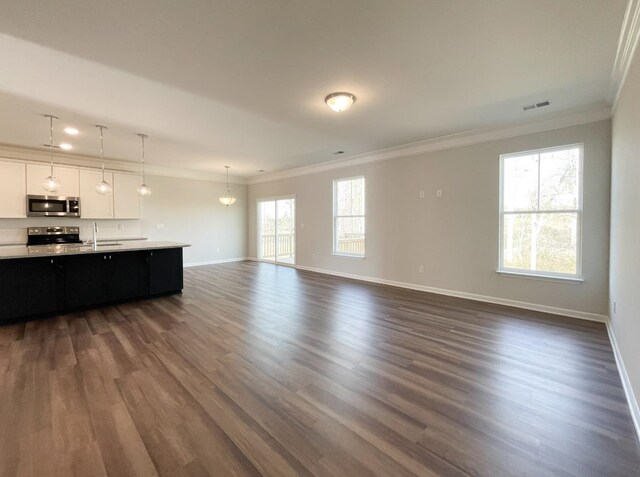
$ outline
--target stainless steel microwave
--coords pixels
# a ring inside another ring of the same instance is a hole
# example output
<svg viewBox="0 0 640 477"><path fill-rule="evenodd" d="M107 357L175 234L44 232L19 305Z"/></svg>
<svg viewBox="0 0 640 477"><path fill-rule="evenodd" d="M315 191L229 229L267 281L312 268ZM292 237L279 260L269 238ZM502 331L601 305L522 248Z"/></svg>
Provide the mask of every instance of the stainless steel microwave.
<svg viewBox="0 0 640 477"><path fill-rule="evenodd" d="M80 217L80 200L78 197L58 196L27 195L27 216L40 216L63 217Z"/></svg>

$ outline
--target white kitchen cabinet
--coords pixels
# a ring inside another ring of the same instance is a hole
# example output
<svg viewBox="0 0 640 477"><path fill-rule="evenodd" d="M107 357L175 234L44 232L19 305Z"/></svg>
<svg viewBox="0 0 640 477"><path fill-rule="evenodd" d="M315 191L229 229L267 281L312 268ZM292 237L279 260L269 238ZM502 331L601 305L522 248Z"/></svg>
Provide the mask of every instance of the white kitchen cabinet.
<svg viewBox="0 0 640 477"><path fill-rule="evenodd" d="M61 196L71 196L75 197L79 196L79 172L77 168L54 165L54 174L61 184L61 189L54 195ZM50 175L50 166L45 164L26 164L26 184L27 194L32 195L50 195L42 186L42 182L46 177Z"/></svg>
<svg viewBox="0 0 640 477"><path fill-rule="evenodd" d="M79 179L80 189L79 193L80 201L81 218L86 219L109 219L113 218L113 193L102 195L96 192L95 187L98 183L102 181L102 172L99 170L79 170ZM109 172L105 172L105 180L113 186L113 174Z"/></svg>
<svg viewBox="0 0 640 477"><path fill-rule="evenodd" d="M113 174L114 196L114 217L117 219L137 219L141 217L140 209L141 205L140 203L141 199L137 191L140 179L138 175L114 172Z"/></svg>
<svg viewBox="0 0 640 477"><path fill-rule="evenodd" d="M25 164L13 162L0 162L0 218L22 218L26 217L26 171Z"/></svg>

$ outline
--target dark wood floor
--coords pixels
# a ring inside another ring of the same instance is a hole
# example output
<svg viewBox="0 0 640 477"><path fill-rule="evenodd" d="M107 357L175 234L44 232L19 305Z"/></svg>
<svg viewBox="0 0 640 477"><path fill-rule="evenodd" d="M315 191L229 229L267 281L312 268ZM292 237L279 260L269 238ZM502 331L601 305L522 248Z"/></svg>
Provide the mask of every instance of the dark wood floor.
<svg viewBox="0 0 640 477"><path fill-rule="evenodd" d="M372 285L265 264L246 262L186 269L184 294L0 327L0 475L163 476L204 475L469 476L640 476L640 452L604 325L417 292Z"/></svg>

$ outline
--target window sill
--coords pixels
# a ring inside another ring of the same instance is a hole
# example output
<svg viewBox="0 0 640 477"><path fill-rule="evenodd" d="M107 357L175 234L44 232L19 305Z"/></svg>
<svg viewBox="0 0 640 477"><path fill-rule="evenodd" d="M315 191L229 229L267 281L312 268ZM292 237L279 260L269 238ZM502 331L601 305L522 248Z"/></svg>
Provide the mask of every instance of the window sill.
<svg viewBox="0 0 640 477"><path fill-rule="evenodd" d="M367 257L364 255L354 255L339 253L334 253L336 252L332 253L332 256L344 258L357 259L363 260Z"/></svg>
<svg viewBox="0 0 640 477"><path fill-rule="evenodd" d="M501 270L497 270L497 273L504 276L516 278L520 278L537 280L559 282L581 284L585 279L578 277L568 277L549 275L532 274L520 272Z"/></svg>

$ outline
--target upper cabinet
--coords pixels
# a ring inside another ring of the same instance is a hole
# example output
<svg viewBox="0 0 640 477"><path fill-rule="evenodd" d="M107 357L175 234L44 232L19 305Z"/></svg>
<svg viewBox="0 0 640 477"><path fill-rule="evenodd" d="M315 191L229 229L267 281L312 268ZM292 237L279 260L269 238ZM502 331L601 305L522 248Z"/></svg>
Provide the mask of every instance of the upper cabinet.
<svg viewBox="0 0 640 477"><path fill-rule="evenodd" d="M136 174L117 172L105 172L105 180L113 186L113 192L105 195L98 194L94 187L103 179L100 169L80 169L75 167L54 165L54 174L61 183L61 190L54 195L80 197L81 219L139 219L141 215L141 199L137 192L140 177ZM50 174L50 166L45 164L34 164L0 159L0 218L26 218L26 195L48 195L41 182Z"/></svg>
<svg viewBox="0 0 640 477"><path fill-rule="evenodd" d="M54 165L54 174L61 184L61 189L54 195L63 196L70 196L77 197L80 195L79 174L79 170L76 168ZM41 164L26 164L26 184L27 194L32 195L48 195L47 191L42 187L42 182L46 177L50 175L50 166Z"/></svg>
<svg viewBox="0 0 640 477"><path fill-rule="evenodd" d="M141 215L140 206L141 198L137 192L137 188L139 184L139 176L131 174L113 172L113 179L114 201L114 218L119 219L138 219Z"/></svg>
<svg viewBox="0 0 640 477"><path fill-rule="evenodd" d="M26 218L26 171L25 164L14 162L0 162L0 218Z"/></svg>
<svg viewBox="0 0 640 477"><path fill-rule="evenodd" d="M95 191L95 187L102 179L102 172L99 170L79 170L80 195L80 204L81 218L88 219L106 219L113 218L113 193L102 195ZM105 180L113 185L113 174L109 172L105 172Z"/></svg>

